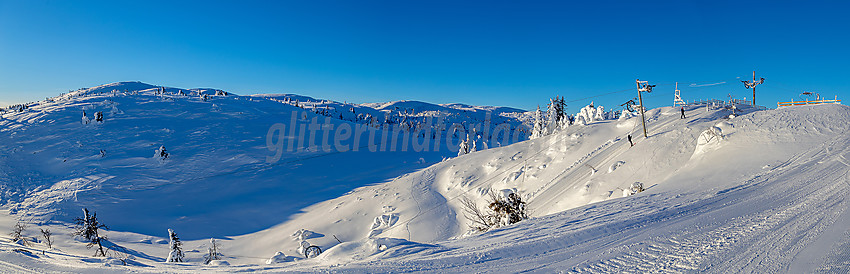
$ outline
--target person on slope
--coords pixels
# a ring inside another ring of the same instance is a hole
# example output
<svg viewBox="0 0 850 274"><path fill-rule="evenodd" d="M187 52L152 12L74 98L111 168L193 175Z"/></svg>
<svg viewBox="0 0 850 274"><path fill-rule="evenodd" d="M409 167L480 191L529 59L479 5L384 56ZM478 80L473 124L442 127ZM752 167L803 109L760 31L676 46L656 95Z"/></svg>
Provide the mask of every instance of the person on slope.
<svg viewBox="0 0 850 274"><path fill-rule="evenodd" d="M629 143L630 141L630 147L633 147L634 143L633 145L632 138L632 137L629 133L628 138Z"/></svg>
<svg viewBox="0 0 850 274"><path fill-rule="evenodd" d="M685 113L684 107L682 107L681 110L681 119L685 119L686 118Z"/></svg>

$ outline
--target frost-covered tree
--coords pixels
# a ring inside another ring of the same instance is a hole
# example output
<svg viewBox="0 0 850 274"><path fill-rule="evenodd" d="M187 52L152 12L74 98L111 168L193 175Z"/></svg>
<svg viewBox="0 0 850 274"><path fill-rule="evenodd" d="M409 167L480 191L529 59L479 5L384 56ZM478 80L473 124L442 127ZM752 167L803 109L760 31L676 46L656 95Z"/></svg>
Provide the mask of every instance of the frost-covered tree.
<svg viewBox="0 0 850 274"><path fill-rule="evenodd" d="M542 112L539 105L538 105L536 111L534 115L534 124L532 129L531 138L532 139L534 139L543 136L545 131L544 120L543 122Z"/></svg>
<svg viewBox="0 0 850 274"><path fill-rule="evenodd" d="M81 120L81 124L85 125L89 124L91 120L87 115L85 111L84 110L82 116Z"/></svg>
<svg viewBox="0 0 850 274"><path fill-rule="evenodd" d="M76 231L71 235L80 236L87 241L87 249L97 244L98 248L93 256L106 256L106 254L101 243L102 241L107 239L107 237L99 235L99 228L108 229L106 225L99 223L96 217L96 213L89 214L88 208L84 208L84 217L82 218L77 217L75 220L76 226Z"/></svg>
<svg viewBox="0 0 850 274"><path fill-rule="evenodd" d="M464 155L468 153L469 153L469 147L468 138L464 139L462 139L459 144L458 156Z"/></svg>
<svg viewBox="0 0 850 274"><path fill-rule="evenodd" d="M554 98L550 98L550 102L547 106L547 121L545 125L546 127L545 133L548 134L554 133L557 129L558 123L558 97Z"/></svg>
<svg viewBox="0 0 850 274"><path fill-rule="evenodd" d="M207 264L214 260L221 260L221 257L224 255L220 253L220 245L216 242L214 238L210 238L210 246L208 249L208 253L204 255L204 259L205 259L204 263Z"/></svg>
<svg viewBox="0 0 850 274"><path fill-rule="evenodd" d="M154 156L155 158L159 158L160 160L164 160L168 158L169 157L169 153L167 153L166 149L163 144L162 146L155 151L155 155Z"/></svg>
<svg viewBox="0 0 850 274"><path fill-rule="evenodd" d="M182 249L182 243L176 233L172 229L168 229L169 237L169 241L170 251L166 262L183 262L184 255Z"/></svg>

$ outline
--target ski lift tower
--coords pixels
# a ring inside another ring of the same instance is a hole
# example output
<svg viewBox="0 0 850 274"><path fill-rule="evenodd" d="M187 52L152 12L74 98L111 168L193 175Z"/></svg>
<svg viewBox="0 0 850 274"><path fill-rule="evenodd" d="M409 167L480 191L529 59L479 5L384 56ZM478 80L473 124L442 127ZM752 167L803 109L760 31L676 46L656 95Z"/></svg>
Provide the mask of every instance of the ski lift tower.
<svg viewBox="0 0 850 274"><path fill-rule="evenodd" d="M678 82L676 82L676 84L674 96L674 106L685 106L687 103L681 99L680 91L678 88Z"/></svg>
<svg viewBox="0 0 850 274"><path fill-rule="evenodd" d="M642 121L645 138L648 138L648 136L645 124L645 108L642 102L642 97L641 92L651 92L652 88L656 86L654 85L650 85L649 86L648 81L641 81L638 79L636 79L636 83L639 95L640 111L641 111Z"/></svg>

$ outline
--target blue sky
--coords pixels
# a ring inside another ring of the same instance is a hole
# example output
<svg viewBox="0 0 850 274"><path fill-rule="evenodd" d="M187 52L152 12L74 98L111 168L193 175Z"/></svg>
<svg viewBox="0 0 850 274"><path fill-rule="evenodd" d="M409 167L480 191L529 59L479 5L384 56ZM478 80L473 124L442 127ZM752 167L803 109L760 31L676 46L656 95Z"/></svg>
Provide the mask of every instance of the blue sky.
<svg viewBox="0 0 850 274"><path fill-rule="evenodd" d="M363 102L402 100L508 106L530 109L556 95L565 95L572 111L592 101L612 108L635 96L634 78L660 84L647 99L649 107L671 104L674 83L728 83L697 88L679 84L685 99L752 97L736 77L749 78L753 70L767 81L758 88L757 103L774 108L777 101L795 98L804 90L842 98L850 86L847 66L850 62L850 19L846 19L850 4L845 1L765 1L741 3L737 1L236 1L0 1L0 105L43 99L73 89L121 81L138 81L181 88L214 87L242 94L267 93L294 93L340 101Z"/></svg>

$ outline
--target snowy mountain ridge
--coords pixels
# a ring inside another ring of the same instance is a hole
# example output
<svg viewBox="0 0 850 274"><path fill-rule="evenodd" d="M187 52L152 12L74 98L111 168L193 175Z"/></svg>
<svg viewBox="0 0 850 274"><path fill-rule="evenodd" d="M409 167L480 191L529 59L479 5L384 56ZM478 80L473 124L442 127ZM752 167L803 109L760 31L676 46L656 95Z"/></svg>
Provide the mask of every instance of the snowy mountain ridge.
<svg viewBox="0 0 850 274"><path fill-rule="evenodd" d="M734 119L730 109L689 106L682 120L678 108L662 107L646 111L648 138L643 138L640 116L570 126L546 136L458 156L447 148L434 151L364 150L343 152L303 149L283 150L279 162L267 162L276 141L273 123L284 123L279 141L295 142L282 134L289 120L305 125L314 118L333 117L355 107L354 114L389 111L402 121L428 115L429 110L395 102L383 105L349 105L286 95L226 96L178 96L173 89L156 95L156 86L128 83L136 88L112 93L113 85L77 93L29 107L26 111L2 114L0 144L0 174L2 197L0 228L10 228L21 219L31 226L27 235L37 242L37 228L49 228L57 233L56 248L41 253L42 245L0 244L0 264L11 271L186 272L208 271L473 272L728 272L833 272L850 270L847 201L850 185L849 108L841 105L808 106L759 111L739 104ZM471 233L460 202L464 197L483 205L491 191L518 192L528 204L532 219L482 233ZM65 236L71 230L70 219L84 207L97 211L99 219L110 226L109 241L133 256L128 267L113 254L108 258L89 257L83 243ZM168 250L165 231L171 227L184 238L185 263L164 263ZM211 236L219 239L227 266L201 264ZM367 124L357 120L331 119L330 135ZM105 113L104 123L81 124L80 111ZM483 116L485 108L470 107L471 115L452 112L454 123ZM303 259L303 242L325 251L313 259ZM152 153L163 144L171 155L163 161ZM637 181L647 189L634 195L624 194ZM365 138L351 143L353 147L379 145ZM469 108L431 105L441 111ZM305 139L322 144L322 134ZM410 141L411 146L429 139L421 136Z"/></svg>

